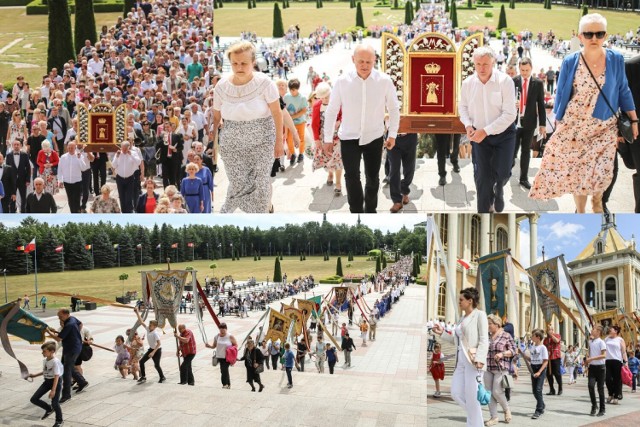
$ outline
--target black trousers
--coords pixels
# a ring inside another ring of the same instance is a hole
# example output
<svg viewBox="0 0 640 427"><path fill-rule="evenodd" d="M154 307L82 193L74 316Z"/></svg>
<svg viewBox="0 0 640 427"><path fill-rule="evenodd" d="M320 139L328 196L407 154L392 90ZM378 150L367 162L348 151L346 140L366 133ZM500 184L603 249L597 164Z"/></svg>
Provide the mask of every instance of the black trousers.
<svg viewBox="0 0 640 427"><path fill-rule="evenodd" d="M501 134L488 136L480 143L472 143L472 159L474 167L474 177L477 193L477 213L489 213L491 205L495 202L495 212L501 212L504 207L504 188L511 175L511 166L513 158L515 139L515 127L511 126Z"/></svg>
<svg viewBox="0 0 640 427"><path fill-rule="evenodd" d="M271 355L271 359L272 365L273 370L277 370L277 366L280 355L278 354L274 355Z"/></svg>
<svg viewBox="0 0 640 427"><path fill-rule="evenodd" d="M519 149L521 148L520 163L520 181L528 181L528 172L531 155L531 145L535 129L531 129L517 128L514 153L513 159L517 157Z"/></svg>
<svg viewBox="0 0 640 427"><path fill-rule="evenodd" d="M87 382L83 376L79 372L74 369L76 360L80 354L80 350L76 353L63 353L62 362L64 370L62 379L63 379L62 397L71 398L71 387L72 379L76 381L77 384L81 386L86 385Z"/></svg>
<svg viewBox="0 0 640 427"><path fill-rule="evenodd" d="M82 186L82 181L74 183L64 183L64 187L66 192L71 214L72 213L80 213L81 206Z"/></svg>
<svg viewBox="0 0 640 427"><path fill-rule="evenodd" d="M162 163L162 170L163 186L166 187L169 185L174 185L178 186L180 169L181 165L179 161L171 159L168 159Z"/></svg>
<svg viewBox="0 0 640 427"><path fill-rule="evenodd" d="M449 154L450 160L452 165L457 165L458 163L459 147L461 135L457 134L452 135L448 134L435 134L436 144L436 154L438 166L438 174L442 177L446 176L446 169L445 169L447 154Z"/></svg>
<svg viewBox="0 0 640 427"><path fill-rule="evenodd" d="M408 134L403 136L398 136L394 148L387 151L387 159L389 163L389 185L391 198L394 203L401 203L403 195L409 195L415 171L416 161L416 153L418 141L417 134ZM403 177L401 180L401 169Z"/></svg>
<svg viewBox="0 0 640 427"><path fill-rule="evenodd" d="M96 153L96 158L91 164L92 177L93 185L93 191L96 196L101 194L100 190L102 186L106 183L106 166L108 157L106 153Z"/></svg>
<svg viewBox="0 0 640 427"><path fill-rule="evenodd" d="M618 360L606 360L606 383L608 394L608 396L611 396L617 399L622 399L622 380L621 376L622 362Z"/></svg>
<svg viewBox="0 0 640 427"><path fill-rule="evenodd" d="M593 409L598 407L596 399L595 391L596 383L597 385L598 394L599 400L599 410L604 412L605 408L605 403L604 386L606 370L605 365L589 365L588 372L588 385L589 393Z"/></svg>
<svg viewBox="0 0 640 427"><path fill-rule="evenodd" d="M162 369L160 365L160 361L162 353L162 348L159 348L155 353L152 358L155 368L158 373L160 378L164 378ZM140 373L141 377L146 378L145 364L150 358L150 354L154 349L150 348L139 361L140 369Z"/></svg>
<svg viewBox="0 0 640 427"><path fill-rule="evenodd" d="M82 172L82 190L81 209L86 211L86 207L90 191L91 185L92 173L91 169L87 169L87 170ZM99 194L101 193L96 193Z"/></svg>
<svg viewBox="0 0 640 427"><path fill-rule="evenodd" d="M383 138L380 137L365 145L359 145L359 140L341 140L341 151L345 174L345 180L350 211L352 213L375 213L377 208L379 184L379 176L382 154ZM365 187L363 191L360 174L360 161L364 159L365 179Z"/></svg>
<svg viewBox="0 0 640 427"><path fill-rule="evenodd" d="M562 384L562 380L561 369L562 359L561 358L557 359L550 359L547 370L547 378L549 382L550 391L555 393L554 384L554 376L556 380L558 385L558 392L561 392L563 389Z"/></svg>
<svg viewBox="0 0 640 427"><path fill-rule="evenodd" d="M51 405L42 400L41 397L48 394L52 390L54 379L45 379L38 389L32 396L30 400L31 403L42 408L47 412L52 410L55 411L56 417L56 422L63 422L63 416L59 402L62 388L62 379L59 378L53 399L51 401Z"/></svg>
<svg viewBox="0 0 640 427"><path fill-rule="evenodd" d="M230 381L229 368L230 364L226 361L226 358L218 358L221 374L221 381L223 386L227 386L226 385L230 386Z"/></svg>
<svg viewBox="0 0 640 427"><path fill-rule="evenodd" d="M328 363L330 375L334 373L334 368L336 364L336 363L335 359L334 361L329 361Z"/></svg>
<svg viewBox="0 0 640 427"><path fill-rule="evenodd" d="M545 368L537 378L531 375L532 389L533 394L536 400L536 408L535 412L539 413L543 413L545 406L543 398L543 388L545 376L546 376L547 368ZM532 365L532 369L534 373L539 371L542 365Z"/></svg>
<svg viewBox="0 0 640 427"><path fill-rule="evenodd" d="M603 208L605 207L609 200L615 184L616 183L619 169L619 164L617 152L614 158L614 166L612 174L612 180L610 184L604 192L602 198ZM635 194L635 178L634 179L634 192ZM607 221L609 215L605 213Z"/></svg>
<svg viewBox="0 0 640 427"><path fill-rule="evenodd" d="M133 200L135 192L135 175L126 178L116 175L116 180L121 208L122 213L133 213L134 209Z"/></svg>
<svg viewBox="0 0 640 427"><path fill-rule="evenodd" d="M636 169L636 171L633 175L633 186L635 202L635 213L640 213L640 137L630 147Z"/></svg>
<svg viewBox="0 0 640 427"><path fill-rule="evenodd" d="M196 354L191 354L183 357L183 361L180 367L180 383L187 383L190 385L194 385L194 378L192 368L192 362Z"/></svg>

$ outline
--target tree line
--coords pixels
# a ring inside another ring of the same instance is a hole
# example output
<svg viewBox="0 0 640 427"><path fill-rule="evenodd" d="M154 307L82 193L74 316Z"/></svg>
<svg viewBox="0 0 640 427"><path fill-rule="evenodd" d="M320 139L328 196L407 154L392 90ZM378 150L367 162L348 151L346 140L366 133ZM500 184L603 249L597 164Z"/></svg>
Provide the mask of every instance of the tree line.
<svg viewBox="0 0 640 427"><path fill-rule="evenodd" d="M134 224L120 225L102 221L96 224L71 222L53 226L28 216L17 227L9 228L0 223L0 269L7 269L7 274L20 275L33 271L36 255L38 272L53 272L65 270L85 270L118 266L146 265L164 262L168 256L173 262L281 255L287 256L358 255L366 255L369 250L379 248L406 254L424 252L426 243L426 231L420 226L411 231L404 227L395 233L371 229L363 225L332 224L326 221L286 225L263 230L258 227L248 227L190 224L178 228L166 223L149 228ZM36 251L26 254L21 248L36 238ZM59 246L63 246L62 252L55 252Z"/></svg>

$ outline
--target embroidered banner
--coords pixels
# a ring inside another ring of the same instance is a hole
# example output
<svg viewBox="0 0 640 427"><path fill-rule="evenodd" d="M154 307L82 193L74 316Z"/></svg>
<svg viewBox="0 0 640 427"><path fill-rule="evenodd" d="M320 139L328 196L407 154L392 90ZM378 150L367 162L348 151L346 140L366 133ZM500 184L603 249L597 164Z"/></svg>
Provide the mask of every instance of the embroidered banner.
<svg viewBox="0 0 640 427"><path fill-rule="evenodd" d="M560 299L560 290L558 266L558 256L533 266L526 270L530 273L531 288L536 294L537 305L543 313L543 317L546 324L551 323L554 313L559 320L562 319L560 307L555 300L539 290L538 286L542 287L558 299Z"/></svg>
<svg viewBox="0 0 640 427"><path fill-rule="evenodd" d="M484 305L484 310L489 314L495 314L502 319L506 313L506 284L506 269L505 260L509 252L504 250L479 258L478 263L478 271L476 284L481 294L481 301Z"/></svg>
<svg viewBox="0 0 640 427"><path fill-rule="evenodd" d="M294 327L295 335L298 336L303 333L303 316L302 311L289 305L283 304L282 303L283 313L290 321L294 321Z"/></svg>
<svg viewBox="0 0 640 427"><path fill-rule="evenodd" d="M267 333L264 340L270 340L273 342L280 340L281 344L285 342L287 331L288 333L289 319L285 315L274 310L270 310L269 324Z"/></svg>
<svg viewBox="0 0 640 427"><path fill-rule="evenodd" d="M163 329L167 320L172 328L177 328L177 316L186 280L190 272L188 271L163 270L165 271L154 271L146 272L146 276L150 294L152 300L158 326ZM143 294L147 291L143 288Z"/></svg>
<svg viewBox="0 0 640 427"><path fill-rule="evenodd" d="M303 324L306 325L308 320L313 312L316 310L316 305L314 301L298 299L296 299L298 308L302 312L303 318Z"/></svg>
<svg viewBox="0 0 640 427"><path fill-rule="evenodd" d="M348 300L349 288L347 287L334 287L335 299L338 308L342 307Z"/></svg>

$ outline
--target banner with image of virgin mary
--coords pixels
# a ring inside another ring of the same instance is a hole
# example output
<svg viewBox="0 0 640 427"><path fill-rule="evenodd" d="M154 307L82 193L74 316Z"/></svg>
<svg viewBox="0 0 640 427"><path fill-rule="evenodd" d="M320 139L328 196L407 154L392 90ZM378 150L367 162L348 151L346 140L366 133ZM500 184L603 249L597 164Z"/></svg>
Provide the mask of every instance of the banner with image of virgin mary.
<svg viewBox="0 0 640 427"><path fill-rule="evenodd" d="M168 320L172 328L177 328L177 316L183 293L184 287L190 271L183 271L165 270L163 271L154 271L146 272L147 284L147 289L142 288L146 298L151 297L156 318L159 327L163 328Z"/></svg>
<svg viewBox="0 0 640 427"><path fill-rule="evenodd" d="M560 299L560 290L558 266L558 256L530 267L527 270L530 276L531 288L532 292L535 292L535 298L536 304L542 311L545 324L551 323L554 313L560 321L562 320L561 309L557 302L540 290L539 287L543 287L551 294Z"/></svg>
<svg viewBox="0 0 640 427"><path fill-rule="evenodd" d="M478 261L477 286L481 296L481 304L484 304L484 309L487 314L494 314L503 319L506 313L506 294L505 290L506 274L506 267L505 260L510 251L504 250L481 257Z"/></svg>

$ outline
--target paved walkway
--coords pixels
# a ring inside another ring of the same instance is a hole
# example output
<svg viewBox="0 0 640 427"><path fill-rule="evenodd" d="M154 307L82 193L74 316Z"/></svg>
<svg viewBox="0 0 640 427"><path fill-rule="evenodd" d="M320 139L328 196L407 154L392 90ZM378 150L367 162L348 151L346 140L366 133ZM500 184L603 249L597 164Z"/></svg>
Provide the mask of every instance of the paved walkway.
<svg viewBox="0 0 640 427"><path fill-rule="evenodd" d="M219 368L211 367L211 350L205 349L193 315L179 315L179 320L193 330L197 340L199 353L194 361L195 387L180 386L177 362L174 356L176 346L169 327L163 338L162 366L167 378L167 383L157 384L157 375L151 363L147 364L147 383L138 386L130 377L125 380L113 368L115 354L95 348L93 359L85 365L85 376L91 385L82 394L76 395L62 407L66 426L130 426L139 425L216 426L267 425L290 426L425 426L427 422L425 357L423 350L427 339L424 327L426 312L423 286L412 285L391 312L380 321L377 331L377 340L362 348L355 326L350 329L357 347L352 356L352 369L337 368L334 376L318 374L312 363L307 362L305 372L293 372L294 388L287 389L285 371L266 371L262 376L266 387L263 393L252 393L245 381L245 370L242 361L230 369L232 390L221 390ZM28 402L41 378L37 378L33 384L20 379L16 362L3 354L0 363L2 374L2 388L0 392L0 424L20 426L42 426L54 423L40 421L41 410ZM96 344L112 348L116 336L125 332L134 322L134 314L125 309L102 307L95 311L77 313L77 317L92 331ZM34 372L41 366L40 346L12 340L14 351ZM263 312L251 312L249 318L223 317L231 333L242 341ZM210 342L215 335L213 321L206 319L207 332ZM316 294L329 292L329 284L314 288ZM380 295L373 293L366 296L369 306ZM57 325L57 317L46 317L45 321L52 325ZM272 308L281 308L278 302L272 304ZM342 366L343 358L341 354L338 366Z"/></svg>
<svg viewBox="0 0 640 427"><path fill-rule="evenodd" d="M453 174L448 164L447 186L438 186L437 163L435 159L418 159L410 196L412 201L401 211L406 213L427 212L477 212L476 190L473 175L473 167L470 159L460 160L461 174ZM274 208L276 213L330 212L349 212L344 181L342 196L334 197L334 188L326 185L327 174L323 171L312 172L311 159L307 158L302 164L286 165L286 170L272 179ZM519 164L513 170L513 176L505 188L505 212L529 212L533 211L567 213L573 213L575 208L571 194L551 201L536 201L528 197L528 192L518 184ZM303 84L300 92L307 95L311 90L305 80L310 65L319 73L326 72L333 81L338 77L340 70L346 71L352 66L351 51L338 44L330 51L314 57L294 68L287 77L297 77ZM633 193L631 171L625 168L620 161L620 172L609 203L610 210L617 213L633 212L633 199L627 196ZM224 162L220 160L219 164L220 172L214 176L215 185L213 211L218 213L226 197L228 185ZM550 65L557 67L561 61L554 58L546 51L533 47L534 71ZM379 192L378 213L388 212L392 204L388 185L381 185ZM61 212L69 212L66 196L63 191L55 196ZM541 159L531 159L529 175L531 181L540 167ZM368 38L364 42L380 49L380 40ZM114 179L110 177L109 182L114 190L112 194L118 197ZM222 38L221 43L226 44L234 39ZM362 166L362 179L364 183L364 167ZM381 181L384 176L381 170Z"/></svg>
<svg viewBox="0 0 640 427"><path fill-rule="evenodd" d="M511 424L521 426L560 425L564 427L585 426L624 426L637 425L640 414L639 406L640 400L640 394L632 394L629 387L623 386L623 392L624 398L619 405L606 405L606 416L599 418L589 416L591 405L587 385L587 378L579 376L577 384L571 385L564 385L563 396L550 396L544 395L544 401L546 406L545 413L537 420L530 419L535 409L535 400L531 392L531 384L530 377L527 372L526 378L522 377L516 382L515 390L512 394L510 405L513 418ZM443 396L438 399L433 398L434 384L432 377L428 381L428 425L453 427L466 425L466 417L463 411L450 396L451 377L446 377L441 386ZM483 409L483 415L486 422L490 417L487 405ZM504 413L499 409L500 426L504 424ZM546 393L550 390L546 382L542 393ZM568 381L568 376L564 375L563 382ZM526 368L522 368L521 372L526 372Z"/></svg>

